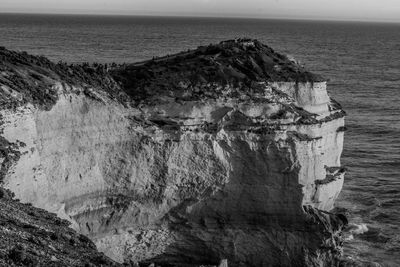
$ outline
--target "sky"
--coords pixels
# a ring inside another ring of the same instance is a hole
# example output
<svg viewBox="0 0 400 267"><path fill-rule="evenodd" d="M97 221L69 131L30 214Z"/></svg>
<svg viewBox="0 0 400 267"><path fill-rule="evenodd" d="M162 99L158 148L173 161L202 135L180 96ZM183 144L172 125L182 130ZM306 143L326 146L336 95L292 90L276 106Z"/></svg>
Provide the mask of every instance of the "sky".
<svg viewBox="0 0 400 267"><path fill-rule="evenodd" d="M400 22L400 0L0 0L0 12L48 13L85 14L110 14L133 15L157 15L202 16L243 17L268 18L313 19L342 20L379 21L389 21Z"/></svg>

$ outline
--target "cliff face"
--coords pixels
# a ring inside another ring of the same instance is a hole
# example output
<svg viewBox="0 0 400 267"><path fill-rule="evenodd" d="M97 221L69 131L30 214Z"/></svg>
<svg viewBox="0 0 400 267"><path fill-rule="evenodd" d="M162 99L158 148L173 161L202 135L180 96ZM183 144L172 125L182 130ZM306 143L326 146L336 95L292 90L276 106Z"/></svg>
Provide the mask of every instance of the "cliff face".
<svg viewBox="0 0 400 267"><path fill-rule="evenodd" d="M336 102L329 98L323 78L305 71L301 66L258 42L250 40L224 42L168 57L118 67L106 72L81 67L38 63L44 60L33 57L20 63L11 63L9 51L3 50L3 65L0 74L1 97L7 105L1 110L1 179L5 187L11 189L21 200L56 213L72 222L75 229L93 239L99 249L115 260L180 265L218 264L224 258L233 266L331 266L340 254L340 234L345 218L329 213L342 187L344 171L339 164L343 141L344 113ZM34 86L46 88L50 100L43 102L34 101ZM22 90L15 81L17 77L27 80L31 82Z"/></svg>

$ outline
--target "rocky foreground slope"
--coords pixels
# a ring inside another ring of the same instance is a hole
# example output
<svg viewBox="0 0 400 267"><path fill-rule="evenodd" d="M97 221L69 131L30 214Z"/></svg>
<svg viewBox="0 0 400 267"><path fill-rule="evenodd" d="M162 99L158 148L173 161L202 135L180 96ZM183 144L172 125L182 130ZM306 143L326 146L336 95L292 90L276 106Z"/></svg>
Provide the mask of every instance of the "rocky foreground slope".
<svg viewBox="0 0 400 267"><path fill-rule="evenodd" d="M342 187L344 171L339 162L343 144L344 113L339 104L328 96L324 79L307 71L299 64L255 40L234 40L140 63L116 66L54 64L43 58L0 49L1 161L0 179L4 187L9 188L23 201L56 213L72 222L73 227L93 240L100 251L119 262L155 263L168 266L194 266L218 263L227 258L230 266L331 266L336 264L341 251L341 230L346 221L344 216L329 213Z"/></svg>
<svg viewBox="0 0 400 267"><path fill-rule="evenodd" d="M13 198L13 193L0 187L0 266L89 266L122 266L107 258L104 254L97 252L95 244L84 235L80 235L68 227L70 223L55 216L41 209L35 208L28 204L22 204Z"/></svg>

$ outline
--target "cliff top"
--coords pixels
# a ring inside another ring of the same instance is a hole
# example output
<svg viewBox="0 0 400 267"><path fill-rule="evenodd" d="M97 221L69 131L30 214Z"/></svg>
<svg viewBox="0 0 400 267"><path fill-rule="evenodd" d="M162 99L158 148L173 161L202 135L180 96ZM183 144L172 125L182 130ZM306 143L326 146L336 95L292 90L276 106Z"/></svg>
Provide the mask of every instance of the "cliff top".
<svg viewBox="0 0 400 267"><path fill-rule="evenodd" d="M122 66L111 71L111 75L121 84L125 92L135 100L142 100L154 96L162 95L187 99L199 99L206 95L213 98L223 93L226 85L236 89L232 91L230 97L235 97L252 89L257 88L257 84L261 82L314 82L323 81L322 77L306 71L303 66L256 40L246 39L239 39L220 42L219 44L211 44L207 46L201 46L196 49L146 61Z"/></svg>
<svg viewBox="0 0 400 267"><path fill-rule="evenodd" d="M0 47L0 105L8 107L18 106L22 103L30 102L46 109L50 109L57 99L57 93L52 86L58 82L85 88L89 87L104 91L113 98L117 99L122 102L143 103L156 103L164 97L170 97L181 100L196 100L223 97L238 98L243 94L251 95L259 90L263 91L262 82L312 82L323 81L323 78L307 71L299 64L258 41L249 39L238 39L213 44L173 55L156 58L142 62L122 65L80 64L54 63L42 56L33 56L23 52L15 52Z"/></svg>

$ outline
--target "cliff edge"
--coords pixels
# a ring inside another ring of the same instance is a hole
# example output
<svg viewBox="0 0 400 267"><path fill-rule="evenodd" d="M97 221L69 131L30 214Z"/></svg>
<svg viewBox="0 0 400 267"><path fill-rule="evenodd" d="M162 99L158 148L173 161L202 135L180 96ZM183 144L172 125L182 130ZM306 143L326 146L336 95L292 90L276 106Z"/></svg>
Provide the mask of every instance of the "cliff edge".
<svg viewBox="0 0 400 267"><path fill-rule="evenodd" d="M229 266L332 266L337 264L341 251L341 230L346 221L343 216L330 213L343 184L345 170L340 163L343 141L345 114L340 105L328 96L324 79L305 70L303 66L255 40L242 39L229 41L143 62L116 66L54 64L45 59L0 49L1 149L2 161L0 177L4 187L9 188L23 201L56 213L72 222L74 228L92 239L106 255L119 262L155 263L164 266L184 266L215 265L227 258Z"/></svg>

